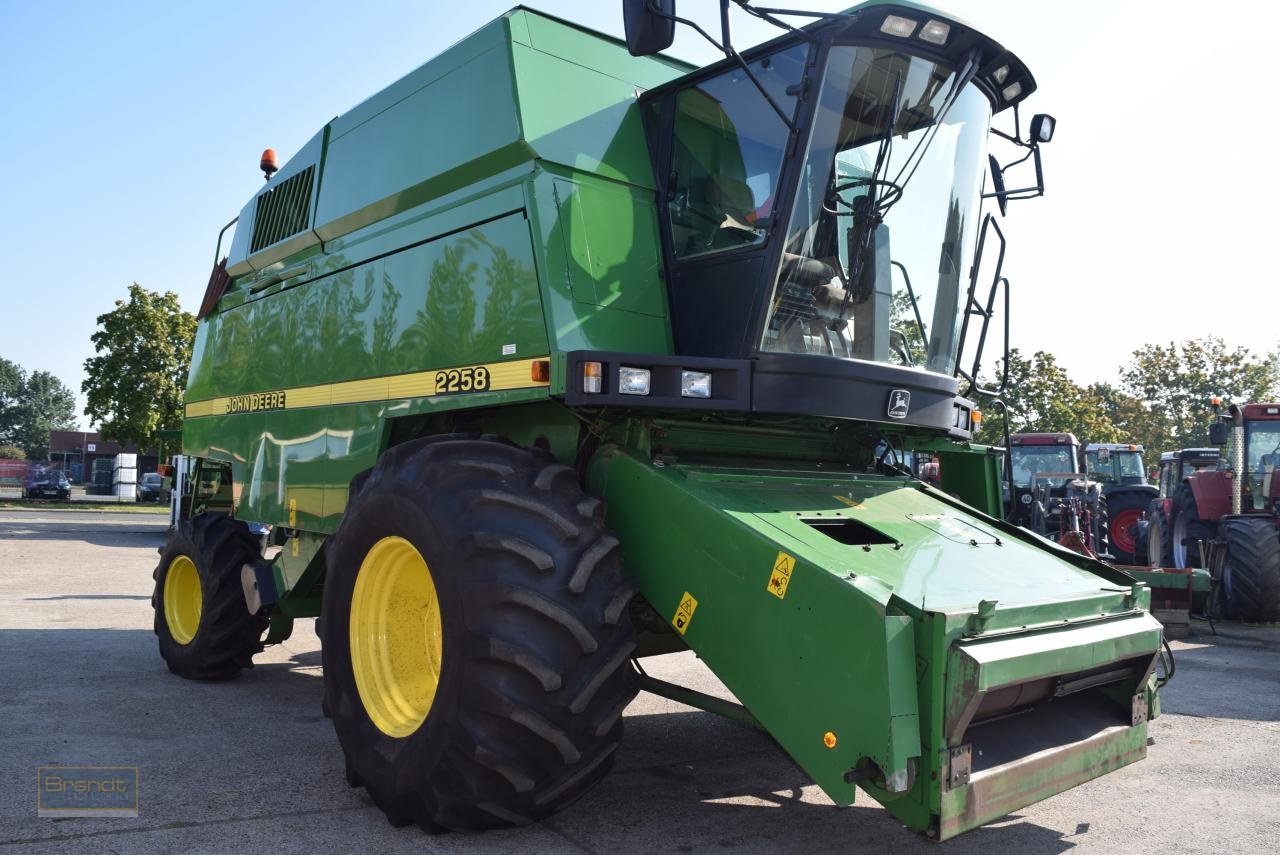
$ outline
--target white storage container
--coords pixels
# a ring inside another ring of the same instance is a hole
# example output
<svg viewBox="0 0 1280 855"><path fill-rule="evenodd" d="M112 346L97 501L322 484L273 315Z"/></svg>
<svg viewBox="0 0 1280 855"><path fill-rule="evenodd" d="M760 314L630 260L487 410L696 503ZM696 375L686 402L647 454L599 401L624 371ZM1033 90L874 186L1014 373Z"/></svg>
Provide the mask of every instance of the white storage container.
<svg viewBox="0 0 1280 855"><path fill-rule="evenodd" d="M115 487L116 495L123 501L132 501L137 499L136 484L132 483L118 483Z"/></svg>
<svg viewBox="0 0 1280 855"><path fill-rule="evenodd" d="M114 468L119 469L121 468L136 469L137 465L137 453L119 453L114 459Z"/></svg>
<svg viewBox="0 0 1280 855"><path fill-rule="evenodd" d="M136 485L137 481L137 474L135 469L117 469L113 475L113 484L118 485L125 484Z"/></svg>

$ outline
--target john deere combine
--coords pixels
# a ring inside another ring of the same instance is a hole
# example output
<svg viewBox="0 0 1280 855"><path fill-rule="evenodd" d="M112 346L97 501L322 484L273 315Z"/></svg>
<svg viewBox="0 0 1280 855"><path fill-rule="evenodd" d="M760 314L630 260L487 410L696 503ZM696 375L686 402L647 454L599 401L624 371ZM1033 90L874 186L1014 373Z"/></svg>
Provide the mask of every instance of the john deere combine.
<svg viewBox="0 0 1280 855"><path fill-rule="evenodd" d="M326 126L279 169L246 205L204 303L187 395L184 451L199 458L186 522L165 549L156 572L156 631L169 668L189 678L228 678L303 617L320 616L325 697L353 786L364 786L393 823L468 830L531 822L566 806L608 772L623 732L623 710L641 688L762 726L839 805L861 788L913 830L948 838L1145 756L1161 639L1143 584L1002 522L995 457L968 442L977 418L960 356L979 352L1003 278L978 281L979 254L1003 240L983 202L1039 194L1040 184L1008 191L988 149L993 115L1017 109L1035 82L1016 56L966 24L913 4L868 3L838 15L819 15L752 50L733 50L724 2L723 61L699 70L655 54L671 42L672 2L627 3L629 45L530 10L515 9ZM741 702L739 706L644 676L635 660L691 647ZM939 455L946 493L908 477L895 462L900 448ZM1003 135L1036 155L1053 132L1049 117ZM273 524L271 547L263 554L245 522Z"/></svg>

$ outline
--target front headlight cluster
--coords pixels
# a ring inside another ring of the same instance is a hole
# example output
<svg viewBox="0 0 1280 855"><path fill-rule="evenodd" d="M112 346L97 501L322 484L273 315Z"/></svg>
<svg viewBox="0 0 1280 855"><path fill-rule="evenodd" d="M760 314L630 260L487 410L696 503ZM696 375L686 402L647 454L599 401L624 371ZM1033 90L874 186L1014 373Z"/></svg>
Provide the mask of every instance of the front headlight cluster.
<svg viewBox="0 0 1280 855"><path fill-rule="evenodd" d="M647 396L652 392L652 371L648 368L622 365L617 368L616 392L624 395ZM708 372L689 370L680 370L680 396L687 398L710 399L712 390L712 375ZM603 363L595 361L584 361L582 365L582 392L589 394L600 394L603 390Z"/></svg>

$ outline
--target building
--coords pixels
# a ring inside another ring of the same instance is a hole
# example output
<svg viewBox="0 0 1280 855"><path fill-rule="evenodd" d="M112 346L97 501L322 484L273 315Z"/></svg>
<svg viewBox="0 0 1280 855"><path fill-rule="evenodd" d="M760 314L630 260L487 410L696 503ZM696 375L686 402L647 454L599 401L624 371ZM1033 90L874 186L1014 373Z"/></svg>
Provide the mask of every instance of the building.
<svg viewBox="0 0 1280 855"><path fill-rule="evenodd" d="M55 430L50 432L49 455L50 461L61 465L73 482L79 484L92 480L95 461L100 460L111 461L119 453L137 453L137 476L157 470L158 458L156 450L142 452L133 444L122 445L113 441L103 440L97 432ZM100 470L108 464L99 464Z"/></svg>

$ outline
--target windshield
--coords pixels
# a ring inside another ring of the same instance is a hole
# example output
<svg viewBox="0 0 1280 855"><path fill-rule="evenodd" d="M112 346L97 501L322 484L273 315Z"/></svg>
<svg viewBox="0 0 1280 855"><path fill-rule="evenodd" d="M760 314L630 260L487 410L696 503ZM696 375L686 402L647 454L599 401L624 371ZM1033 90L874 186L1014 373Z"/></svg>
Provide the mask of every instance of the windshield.
<svg viewBox="0 0 1280 855"><path fill-rule="evenodd" d="M1246 483L1255 510L1266 507L1267 496L1263 493L1266 475L1280 465L1280 421L1264 420L1249 420L1245 422L1246 442L1245 453Z"/></svg>
<svg viewBox="0 0 1280 855"><path fill-rule="evenodd" d="M830 51L795 200L785 234L786 244L762 342L763 350L838 356L920 368L953 374L968 273L973 258L991 112L989 101L971 84L960 88L956 70L925 59L883 48L835 46Z"/></svg>
<svg viewBox="0 0 1280 855"><path fill-rule="evenodd" d="M142 483L149 485L157 485L161 484L162 480L161 476L157 473L149 473L143 476Z"/></svg>
<svg viewBox="0 0 1280 855"><path fill-rule="evenodd" d="M1033 475L1044 473L1075 473L1076 469L1070 445L1043 445L1041 446L1017 446L1011 449L1014 484L1021 487L1030 487ZM1048 479L1053 487L1062 487L1066 482L1066 478Z"/></svg>
<svg viewBox="0 0 1280 855"><path fill-rule="evenodd" d="M1127 450L1094 450L1086 452L1089 474L1093 479L1105 484L1138 484L1145 483L1145 474L1141 453Z"/></svg>
<svg viewBox="0 0 1280 855"><path fill-rule="evenodd" d="M1269 421L1251 420L1246 423L1246 433L1248 437L1246 452L1246 468L1251 473L1263 473L1266 467L1274 467L1280 463L1280 421Z"/></svg>

